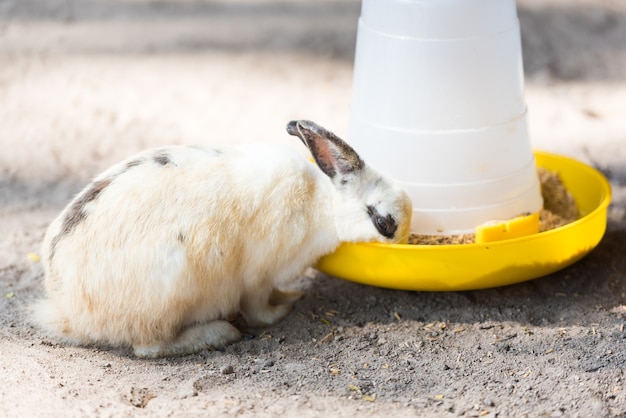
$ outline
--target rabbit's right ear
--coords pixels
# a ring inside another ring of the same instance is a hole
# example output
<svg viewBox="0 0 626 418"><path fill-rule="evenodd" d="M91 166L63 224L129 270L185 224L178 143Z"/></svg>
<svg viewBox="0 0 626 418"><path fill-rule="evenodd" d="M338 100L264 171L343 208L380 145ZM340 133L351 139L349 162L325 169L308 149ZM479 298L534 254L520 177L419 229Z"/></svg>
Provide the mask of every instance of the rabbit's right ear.
<svg viewBox="0 0 626 418"><path fill-rule="evenodd" d="M336 183L342 184L346 183L349 177L356 175L362 170L365 165L363 161L353 148L340 138L331 132L311 121L306 120L290 121L287 127L287 132L291 135L299 137L302 141L309 149L319 168Z"/></svg>

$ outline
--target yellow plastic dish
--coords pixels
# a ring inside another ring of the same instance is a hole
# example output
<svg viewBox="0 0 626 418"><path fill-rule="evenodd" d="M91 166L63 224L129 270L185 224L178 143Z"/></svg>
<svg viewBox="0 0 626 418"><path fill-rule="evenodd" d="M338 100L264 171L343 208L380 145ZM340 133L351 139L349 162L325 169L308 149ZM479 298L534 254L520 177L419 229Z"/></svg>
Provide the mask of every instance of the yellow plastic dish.
<svg viewBox="0 0 626 418"><path fill-rule="evenodd" d="M577 221L553 230L518 238L481 244L447 245L407 245L372 243L344 243L333 253L322 258L315 268L327 274L363 284L387 288L423 291L455 291L481 289L512 284L544 276L575 263L597 246L605 233L607 220L607 210L611 197L610 184L601 173L589 166L573 159L549 153L535 151L537 166L558 172L564 185L576 200L581 217Z"/></svg>

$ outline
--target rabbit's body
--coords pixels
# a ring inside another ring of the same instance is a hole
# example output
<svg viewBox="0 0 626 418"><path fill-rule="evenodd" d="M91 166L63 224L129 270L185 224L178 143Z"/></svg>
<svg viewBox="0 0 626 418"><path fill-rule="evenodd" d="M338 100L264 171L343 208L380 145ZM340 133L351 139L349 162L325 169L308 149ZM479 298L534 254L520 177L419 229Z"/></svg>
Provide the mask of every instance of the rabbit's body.
<svg viewBox="0 0 626 418"><path fill-rule="evenodd" d="M240 338L240 332L226 320L239 313L253 327L271 325L286 315L300 294L280 292L319 258L335 249L341 241L372 241L377 234L366 216L354 219L354 212L364 210L351 196L345 197L329 177L293 150L270 144L258 144L217 150L198 147L170 147L147 151L112 167L93 180L68 206L48 228L42 250L47 298L35 307L36 318L66 341L80 344L131 345L139 356L151 357L191 353L207 347L219 348ZM397 191L393 205L407 205L405 194ZM402 218L402 234L408 235L407 220ZM400 209L403 216L410 213L410 204Z"/></svg>

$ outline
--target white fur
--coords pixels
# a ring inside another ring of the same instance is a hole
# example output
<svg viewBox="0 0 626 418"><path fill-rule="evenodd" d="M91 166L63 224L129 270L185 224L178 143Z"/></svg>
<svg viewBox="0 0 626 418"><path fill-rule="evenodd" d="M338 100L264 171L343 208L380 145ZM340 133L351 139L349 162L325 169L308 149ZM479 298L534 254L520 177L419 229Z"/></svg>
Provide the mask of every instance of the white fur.
<svg viewBox="0 0 626 418"><path fill-rule="evenodd" d="M51 224L44 239L42 251L47 297L35 306L34 318L67 343L133 346L137 356L150 357L187 354L209 347L219 348L240 339L240 332L225 320L240 312L251 327L271 325L286 315L299 295L277 290L287 286L322 256L333 251L343 241L364 241L383 240L364 210L367 204L379 204L399 218L399 239L407 238L411 203L402 191L367 167L354 187L338 188L314 165L292 150L272 144L259 144L219 150L197 147L170 147L147 151L115 165L94 179ZM68 215L85 214L68 227ZM108 182L98 194L93 192L96 182ZM154 160L158 155L167 156L167 165ZM78 212L76 203L82 200L83 204Z"/></svg>

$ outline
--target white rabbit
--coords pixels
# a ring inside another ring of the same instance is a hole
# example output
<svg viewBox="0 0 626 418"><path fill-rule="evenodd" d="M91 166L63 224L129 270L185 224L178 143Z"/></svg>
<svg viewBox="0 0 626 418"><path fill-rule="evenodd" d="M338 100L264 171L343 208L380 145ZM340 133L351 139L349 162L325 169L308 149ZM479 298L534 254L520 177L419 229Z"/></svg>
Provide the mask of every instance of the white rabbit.
<svg viewBox="0 0 626 418"><path fill-rule="evenodd" d="M289 122L287 132L298 137L309 147L318 167L293 150L270 143L218 149L195 146L175 146L145 151L106 170L81 191L51 224L45 236L42 251L47 299L38 301L33 310L34 320L68 343L85 345L132 346L137 357L157 357L190 354L206 348L219 349L242 338L239 330L226 320L240 313L250 327L270 326L286 316L302 293L281 291L324 255L335 250L342 241L406 242L410 230L411 202L403 190L368 167L349 145L317 124L305 120Z"/></svg>

